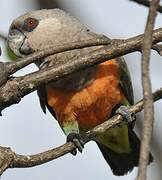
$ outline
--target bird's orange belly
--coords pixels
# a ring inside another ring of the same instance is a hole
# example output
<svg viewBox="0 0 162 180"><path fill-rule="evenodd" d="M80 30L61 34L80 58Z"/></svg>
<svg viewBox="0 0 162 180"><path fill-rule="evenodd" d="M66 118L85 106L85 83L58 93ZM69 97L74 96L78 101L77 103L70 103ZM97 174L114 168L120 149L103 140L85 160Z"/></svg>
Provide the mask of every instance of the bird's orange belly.
<svg viewBox="0 0 162 180"><path fill-rule="evenodd" d="M101 123L105 121L111 114L113 108L122 101L123 95L120 89L119 84L118 65L115 60L111 60L100 64L94 81L89 85L83 89L79 91L66 94L50 87L47 88L48 99L48 103L55 111L60 125L66 122L77 120L79 127L79 129L84 130L88 130Z"/></svg>

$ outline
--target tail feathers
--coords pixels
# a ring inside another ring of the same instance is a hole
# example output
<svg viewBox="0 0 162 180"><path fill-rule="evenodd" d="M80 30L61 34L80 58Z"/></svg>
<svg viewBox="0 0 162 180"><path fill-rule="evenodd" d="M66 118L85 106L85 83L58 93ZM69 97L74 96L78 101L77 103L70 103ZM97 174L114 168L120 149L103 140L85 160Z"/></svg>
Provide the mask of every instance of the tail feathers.
<svg viewBox="0 0 162 180"><path fill-rule="evenodd" d="M135 166L138 166L139 156L140 145L140 141L136 135L132 130L130 133L129 131L129 137L131 145L131 150L133 150L129 153L117 153L113 151L107 147L98 143L97 144L103 155L105 159L109 165L114 175L121 176L126 174L131 171L132 171ZM153 161L153 158L151 154L150 155L149 163Z"/></svg>

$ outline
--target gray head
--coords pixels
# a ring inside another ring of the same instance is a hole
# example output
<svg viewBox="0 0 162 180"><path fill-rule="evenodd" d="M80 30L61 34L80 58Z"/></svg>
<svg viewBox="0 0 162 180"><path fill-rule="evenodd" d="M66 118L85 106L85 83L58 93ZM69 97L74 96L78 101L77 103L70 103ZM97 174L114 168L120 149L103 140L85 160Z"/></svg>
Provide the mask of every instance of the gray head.
<svg viewBox="0 0 162 180"><path fill-rule="evenodd" d="M23 56L29 54L34 51L41 50L50 45L56 45L75 41L80 40L86 36L88 29L83 25L76 19L64 11L59 9L42 9L44 10L40 10L29 12L19 17L13 21L10 27L8 38L8 44L11 49L15 54L19 56Z"/></svg>

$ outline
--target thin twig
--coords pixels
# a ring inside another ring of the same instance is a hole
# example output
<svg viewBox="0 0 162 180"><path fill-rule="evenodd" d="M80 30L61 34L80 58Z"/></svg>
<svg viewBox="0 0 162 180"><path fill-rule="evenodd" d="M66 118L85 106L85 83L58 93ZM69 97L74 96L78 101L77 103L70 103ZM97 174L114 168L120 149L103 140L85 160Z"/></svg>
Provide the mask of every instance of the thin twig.
<svg viewBox="0 0 162 180"><path fill-rule="evenodd" d="M147 166L149 159L149 151L150 143L152 135L154 118L154 112L153 101L151 83L149 70L150 58L152 43L152 38L153 30L157 12L156 14L157 7L158 9L159 0L152 0L150 4L149 12L145 30L143 43L142 52L141 67L142 65L142 84L143 88L144 106L144 118L142 132L142 136L140 153L139 166L137 180L145 180L146 178Z"/></svg>
<svg viewBox="0 0 162 180"><path fill-rule="evenodd" d="M69 142L59 147L34 155L21 155L17 154L10 149L11 148L0 147L0 168L0 174L2 174L6 169L11 168L24 168L36 166L48 162L66 154L70 152L75 149L75 147L73 143ZM85 138L84 141L86 143L93 139L96 136L103 133L109 129L110 128L122 122L122 116L120 115L116 115L111 118L105 122L97 126L87 133ZM132 113L136 113L141 111L143 109L144 101L142 100L130 107L129 111ZM162 88L160 88L160 89L153 93L154 102L162 98Z"/></svg>
<svg viewBox="0 0 162 180"><path fill-rule="evenodd" d="M148 0L129 0L132 1L145 6L148 7L150 7L150 1ZM158 5L157 12L158 10L161 14L162 12L162 6L160 5Z"/></svg>

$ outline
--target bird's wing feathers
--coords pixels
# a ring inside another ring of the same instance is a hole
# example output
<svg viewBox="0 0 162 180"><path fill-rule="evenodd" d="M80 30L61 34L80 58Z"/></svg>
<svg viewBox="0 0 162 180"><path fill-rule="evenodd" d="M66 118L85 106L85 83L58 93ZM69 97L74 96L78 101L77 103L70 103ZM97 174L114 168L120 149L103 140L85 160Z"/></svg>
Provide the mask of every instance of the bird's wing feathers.
<svg viewBox="0 0 162 180"><path fill-rule="evenodd" d="M49 111L53 116L56 120L56 116L55 112L52 107L48 105L47 98L47 94L45 86L42 86L37 89L37 93L38 95L41 108L45 114L46 112L46 107L47 107Z"/></svg>
<svg viewBox="0 0 162 180"><path fill-rule="evenodd" d="M133 89L130 75L127 65L124 59L125 58L119 57L121 58L118 58L120 73L119 71L120 79L120 85L124 94L128 101L130 105L133 105L134 104L134 100Z"/></svg>

